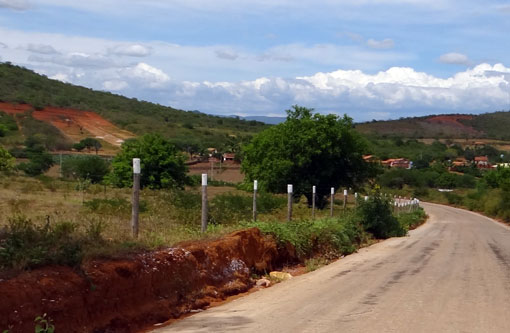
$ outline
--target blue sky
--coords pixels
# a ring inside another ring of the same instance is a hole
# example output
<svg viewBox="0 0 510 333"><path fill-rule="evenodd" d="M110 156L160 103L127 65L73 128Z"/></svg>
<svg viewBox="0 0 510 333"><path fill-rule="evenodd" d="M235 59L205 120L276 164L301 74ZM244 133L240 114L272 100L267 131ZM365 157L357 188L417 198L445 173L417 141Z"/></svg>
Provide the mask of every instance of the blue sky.
<svg viewBox="0 0 510 333"><path fill-rule="evenodd" d="M477 113L510 109L510 1L392 0L296 1L286 0L168 0L78 1L56 0L0 0L0 60L13 62L59 80L185 109L225 115L281 115L294 103L312 108L324 113L347 114L358 121L440 113Z"/></svg>

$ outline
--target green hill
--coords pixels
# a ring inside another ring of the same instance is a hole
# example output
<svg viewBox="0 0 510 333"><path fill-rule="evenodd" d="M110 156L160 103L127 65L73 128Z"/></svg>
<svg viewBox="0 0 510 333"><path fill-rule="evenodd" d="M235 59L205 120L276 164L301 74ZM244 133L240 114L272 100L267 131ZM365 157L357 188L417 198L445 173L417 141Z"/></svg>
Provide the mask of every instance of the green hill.
<svg viewBox="0 0 510 333"><path fill-rule="evenodd" d="M107 92L103 92L50 79L25 68L6 63L0 63L0 101L15 103L24 103L32 105L36 110L49 106L90 111L94 111L121 128L138 135L149 132L157 132L170 139L183 148L194 146L202 148L213 147L221 147L225 149L236 145L267 127L264 123L256 121L247 121L234 117L224 117L209 115L196 111L185 111L118 95Z"/></svg>
<svg viewBox="0 0 510 333"><path fill-rule="evenodd" d="M398 120L382 121L375 121L357 124L356 127L359 131L365 134L386 137L398 136L407 138L420 139L432 138L437 139L473 138L503 140L510 141L510 112L496 112L477 115L456 114L446 115L433 115L424 117L406 118L402 118Z"/></svg>

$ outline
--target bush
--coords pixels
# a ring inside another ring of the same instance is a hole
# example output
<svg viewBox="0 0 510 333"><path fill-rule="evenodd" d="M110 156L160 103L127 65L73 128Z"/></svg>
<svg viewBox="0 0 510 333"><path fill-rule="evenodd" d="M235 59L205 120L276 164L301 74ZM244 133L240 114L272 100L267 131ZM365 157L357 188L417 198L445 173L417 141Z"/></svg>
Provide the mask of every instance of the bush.
<svg viewBox="0 0 510 333"><path fill-rule="evenodd" d="M122 144L122 150L114 159L112 163L112 171L109 175L108 180L114 185L118 187L131 187L133 182L132 169L132 162L133 158L140 158L141 162L141 178L140 183L141 187L148 187L152 189L171 188L183 188L187 181L187 167L184 163L186 157L171 143L158 134L147 134L137 139L132 139L128 140Z"/></svg>
<svg viewBox="0 0 510 333"><path fill-rule="evenodd" d="M248 220L252 218L253 206L253 197L251 196L228 193L215 196L211 201L210 214L210 222L216 224L231 224L236 223L242 220ZM276 196L266 192L262 192L257 195L257 211L259 214L268 213L286 204L286 198Z"/></svg>
<svg viewBox="0 0 510 333"><path fill-rule="evenodd" d="M9 223L5 231L0 234L0 268L15 268L22 269L33 268L45 265L53 264L57 264L73 266L80 264L83 254L83 247L87 240L86 236L78 233L77 225L66 221L53 224L49 222L41 226L37 225L30 220L22 216L17 216L9 219Z"/></svg>
<svg viewBox="0 0 510 333"><path fill-rule="evenodd" d="M78 179L76 178L85 179L89 179L93 183L98 183L102 181L104 177L108 174L109 170L109 163L101 157L97 156L77 156L75 157L70 157L63 160L62 166L62 170L64 177Z"/></svg>
<svg viewBox="0 0 510 333"><path fill-rule="evenodd" d="M49 153L45 152L33 152L28 154L29 162L19 164L19 169L23 171L30 176L36 176L41 174L47 171L54 164L53 157Z"/></svg>
<svg viewBox="0 0 510 333"><path fill-rule="evenodd" d="M15 164L15 158L6 150L2 147L0 145L0 172L9 172L13 170L14 170Z"/></svg>
<svg viewBox="0 0 510 333"><path fill-rule="evenodd" d="M354 252L358 247L364 238L363 230L357 222L353 215L342 218L335 218L315 220L305 220L293 221L289 223L273 222L253 222L248 225L259 228L264 233L272 235L276 240L280 248L286 248L287 244L291 244L294 247L299 258L302 259L318 254L335 257Z"/></svg>
<svg viewBox="0 0 510 333"><path fill-rule="evenodd" d="M398 236L402 236L406 234L406 230L402 227L392 213L392 208L391 201L380 194L377 190L373 195L371 195L367 201L359 199L357 213L360 219L360 221L366 231L374 235L374 237L382 239Z"/></svg>

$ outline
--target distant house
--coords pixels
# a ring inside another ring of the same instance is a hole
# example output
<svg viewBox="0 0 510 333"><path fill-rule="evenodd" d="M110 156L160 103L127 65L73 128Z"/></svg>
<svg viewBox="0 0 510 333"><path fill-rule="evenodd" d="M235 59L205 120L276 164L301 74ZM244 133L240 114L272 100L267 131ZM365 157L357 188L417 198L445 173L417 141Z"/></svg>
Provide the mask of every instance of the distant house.
<svg viewBox="0 0 510 333"><path fill-rule="evenodd" d="M491 164L490 164L487 156L477 156L474 158L474 162L477 168L482 169L491 168Z"/></svg>
<svg viewBox="0 0 510 333"><path fill-rule="evenodd" d="M211 157L214 155L212 154L215 154L217 153L217 149L215 148L208 148L206 149L210 158Z"/></svg>
<svg viewBox="0 0 510 333"><path fill-rule="evenodd" d="M234 161L236 156L234 153L224 153L223 156L223 161Z"/></svg>
<svg viewBox="0 0 510 333"><path fill-rule="evenodd" d="M404 158L396 158L394 159L388 159L381 162L382 165L391 168L397 168L410 169L412 166L412 161L409 160Z"/></svg>
<svg viewBox="0 0 510 333"><path fill-rule="evenodd" d="M464 157L461 157L457 158L453 161L451 166L450 169L452 171L456 171L460 168L465 167L471 166L470 165L469 161L465 158Z"/></svg>
<svg viewBox="0 0 510 333"><path fill-rule="evenodd" d="M372 163L377 163L378 161L378 159L373 155L363 155L362 158L363 158L365 162Z"/></svg>

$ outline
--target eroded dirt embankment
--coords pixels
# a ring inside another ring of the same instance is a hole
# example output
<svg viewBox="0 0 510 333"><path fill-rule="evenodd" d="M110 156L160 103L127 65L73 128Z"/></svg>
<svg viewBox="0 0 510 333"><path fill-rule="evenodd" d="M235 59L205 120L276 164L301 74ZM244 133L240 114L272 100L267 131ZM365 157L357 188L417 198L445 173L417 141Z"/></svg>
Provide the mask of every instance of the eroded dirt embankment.
<svg viewBox="0 0 510 333"><path fill-rule="evenodd" d="M215 241L192 242L173 248L137 255L129 259L92 261L83 266L81 273L66 267L48 267L24 273L14 278L0 281L0 331L8 329L12 332L34 332L34 318L45 313L53 319L57 332L132 332L145 326L175 318L192 310L205 307L212 301L246 291L253 285L250 273L268 271L283 261L291 259L288 251L279 254L275 241L262 235L257 228L235 232Z"/></svg>

